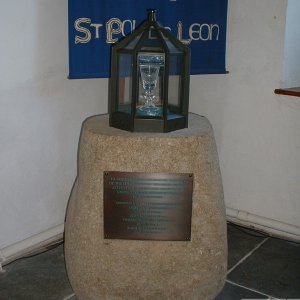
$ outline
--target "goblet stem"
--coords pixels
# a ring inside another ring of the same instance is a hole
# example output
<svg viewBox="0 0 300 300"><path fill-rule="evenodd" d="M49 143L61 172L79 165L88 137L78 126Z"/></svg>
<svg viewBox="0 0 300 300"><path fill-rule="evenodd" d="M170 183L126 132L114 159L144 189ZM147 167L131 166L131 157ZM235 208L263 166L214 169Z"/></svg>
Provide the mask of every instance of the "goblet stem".
<svg viewBox="0 0 300 300"><path fill-rule="evenodd" d="M155 97L152 93L152 90L145 90L144 94L145 104L144 102L144 107L155 107L154 101Z"/></svg>

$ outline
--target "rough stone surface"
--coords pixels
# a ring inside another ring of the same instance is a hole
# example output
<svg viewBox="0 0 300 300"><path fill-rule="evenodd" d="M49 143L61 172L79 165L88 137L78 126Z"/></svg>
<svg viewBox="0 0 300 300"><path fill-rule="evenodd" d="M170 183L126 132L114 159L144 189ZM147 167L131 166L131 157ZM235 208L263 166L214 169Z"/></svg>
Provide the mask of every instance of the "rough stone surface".
<svg viewBox="0 0 300 300"><path fill-rule="evenodd" d="M189 128L168 133L132 133L108 127L108 115L91 117L84 122L80 139L78 163L78 176L71 195L67 211L65 229L65 252L68 275L72 286L78 298L82 300L115 300L124 299L128 300L207 299L213 299L223 287L226 278L227 260L227 242L225 212L221 178L216 147L212 128L207 119L191 113L189 119ZM194 173L193 209L192 214L192 241L160 241L108 240L103 238L103 171L147 172Z"/></svg>

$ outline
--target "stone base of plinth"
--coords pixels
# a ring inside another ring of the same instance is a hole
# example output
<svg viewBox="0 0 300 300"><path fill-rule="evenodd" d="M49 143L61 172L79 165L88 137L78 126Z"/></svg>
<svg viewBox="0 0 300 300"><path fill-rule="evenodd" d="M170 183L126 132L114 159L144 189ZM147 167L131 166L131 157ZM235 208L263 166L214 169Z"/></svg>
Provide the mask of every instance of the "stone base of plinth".
<svg viewBox="0 0 300 300"><path fill-rule="evenodd" d="M191 113L189 119L189 128L167 133L132 133L109 127L107 115L98 116L87 119L84 123L80 140L78 164L78 176L71 195L66 216L65 233L65 252L67 271L73 289L80 300L142 300L193 299L197 300L212 299L219 293L225 283L227 264L227 243L224 201L217 152L212 129L207 119ZM192 202L191 241L124 240L104 239L103 218L103 171L171 173L194 173L194 185Z"/></svg>

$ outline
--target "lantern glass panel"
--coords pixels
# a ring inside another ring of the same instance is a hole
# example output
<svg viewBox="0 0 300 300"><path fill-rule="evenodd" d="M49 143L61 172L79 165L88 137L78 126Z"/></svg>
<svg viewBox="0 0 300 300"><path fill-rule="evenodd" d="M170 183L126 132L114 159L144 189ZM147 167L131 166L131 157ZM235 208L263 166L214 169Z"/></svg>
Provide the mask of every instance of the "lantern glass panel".
<svg viewBox="0 0 300 300"><path fill-rule="evenodd" d="M119 67L118 71L119 75L118 78L118 104L117 111L131 114L132 91L132 65L133 59L132 55L123 53L120 53L119 58Z"/></svg>
<svg viewBox="0 0 300 300"><path fill-rule="evenodd" d="M131 50L135 48L138 42L139 42L142 35L142 33L141 33L138 35L124 47L124 49Z"/></svg>
<svg viewBox="0 0 300 300"><path fill-rule="evenodd" d="M171 112L176 112L180 110L181 104L181 90L182 73L183 55L181 54L177 54L175 55L170 55L170 61L169 59L170 65L169 81L168 92L168 100L169 108Z"/></svg>
<svg viewBox="0 0 300 300"><path fill-rule="evenodd" d="M141 44L141 51L151 51L155 52L155 51L159 52L163 52L163 48L161 40L158 38L158 34L156 29L152 27L150 27L149 30L146 31L143 36Z"/></svg>
<svg viewBox="0 0 300 300"><path fill-rule="evenodd" d="M139 52L138 55L137 62L138 74L139 82L137 107L136 112L137 116L147 116L162 117L163 111L162 105L163 105L162 93L163 89L162 84L164 74L165 56L163 53L147 52Z"/></svg>
<svg viewBox="0 0 300 300"><path fill-rule="evenodd" d="M170 40L162 31L161 34L167 47L169 51L169 52L174 54L177 53L181 53L182 51L172 42Z"/></svg>

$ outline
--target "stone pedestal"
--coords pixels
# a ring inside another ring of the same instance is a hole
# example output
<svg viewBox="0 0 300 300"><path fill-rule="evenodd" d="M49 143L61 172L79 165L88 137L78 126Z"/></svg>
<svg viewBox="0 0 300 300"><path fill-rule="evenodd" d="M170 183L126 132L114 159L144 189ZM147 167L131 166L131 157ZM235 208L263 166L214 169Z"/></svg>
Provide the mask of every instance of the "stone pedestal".
<svg viewBox="0 0 300 300"><path fill-rule="evenodd" d="M227 244L225 212L221 179L216 148L212 128L207 119L191 113L189 119L189 128L168 133L132 133L108 127L108 115L95 116L87 119L84 123L80 140L78 164L78 176L71 195L67 211L65 229L65 252L67 271L73 289L80 300L115 300L119 299L132 300L202 299L213 299L223 287L225 281L227 265ZM194 183L191 234L191 241L155 241L104 239L103 220L103 171L185 173L194 173Z"/></svg>

